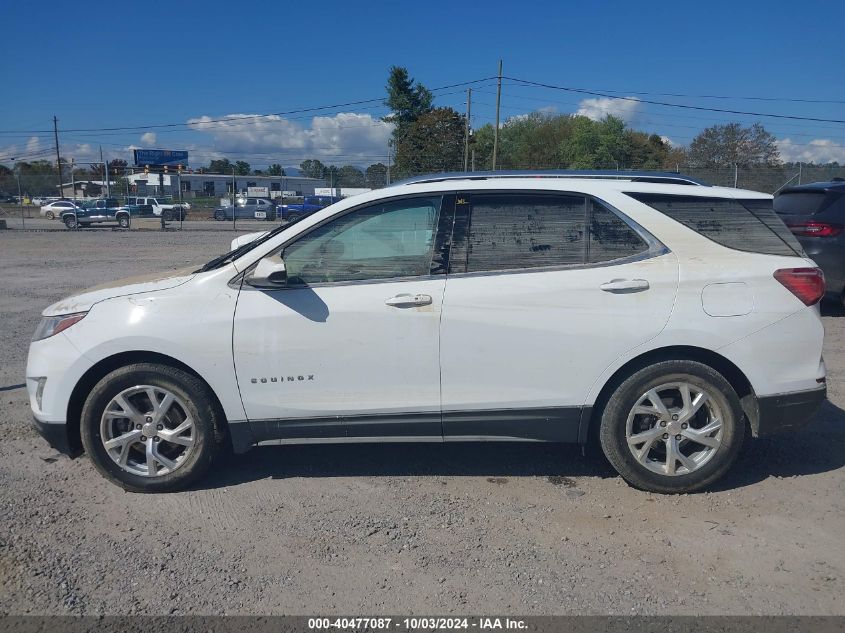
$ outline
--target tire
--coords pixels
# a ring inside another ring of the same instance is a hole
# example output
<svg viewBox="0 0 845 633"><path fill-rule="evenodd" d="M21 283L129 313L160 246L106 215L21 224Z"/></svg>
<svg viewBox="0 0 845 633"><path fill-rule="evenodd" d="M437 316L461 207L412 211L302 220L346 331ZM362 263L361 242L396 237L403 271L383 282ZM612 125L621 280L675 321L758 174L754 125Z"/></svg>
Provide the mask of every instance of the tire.
<svg viewBox="0 0 845 633"><path fill-rule="evenodd" d="M130 217L126 215L122 215L117 218L118 226L121 228L126 229L130 228Z"/></svg>
<svg viewBox="0 0 845 633"><path fill-rule="evenodd" d="M152 363L139 363L117 369L100 380L88 396L82 411L80 427L83 446L97 470L108 480L128 491L148 493L178 491L199 480L211 467L225 442L225 421L208 387L198 378L180 369ZM173 399L158 422L150 394L151 389L158 405L164 405L168 393ZM123 417L112 415L130 410L115 402L122 393L123 402L129 403L133 415ZM104 441L127 438L108 449ZM126 453L125 466L115 460L122 460ZM150 477L150 462L155 473ZM174 441L164 438L166 432ZM190 421L191 425L180 431Z"/></svg>
<svg viewBox="0 0 845 633"><path fill-rule="evenodd" d="M162 212L162 216L165 221L171 221L173 218L173 214L171 210L163 210Z"/></svg>
<svg viewBox="0 0 845 633"><path fill-rule="evenodd" d="M603 411L599 431L600 444L606 457L621 476L632 486L650 492L674 494L692 492L708 486L724 475L736 459L745 435L743 412L737 394L724 377L707 365L693 361L678 360L659 362L638 371L623 381L611 395ZM684 405L683 384L688 390L688 399L693 405ZM661 401L662 405L653 404L649 392ZM696 410L700 395L706 396Z"/></svg>
<svg viewBox="0 0 845 633"><path fill-rule="evenodd" d="M73 229L77 228L77 219L72 215L68 215L63 217L63 221L65 225L68 229Z"/></svg>
<svg viewBox="0 0 845 633"><path fill-rule="evenodd" d="M45 217L49 220L53 220L55 217L54 213L51 211L47 211L45 215Z"/></svg>
<svg viewBox="0 0 845 633"><path fill-rule="evenodd" d="M226 220L226 216L225 212L221 210L217 210L214 214L214 219L218 221L224 221Z"/></svg>

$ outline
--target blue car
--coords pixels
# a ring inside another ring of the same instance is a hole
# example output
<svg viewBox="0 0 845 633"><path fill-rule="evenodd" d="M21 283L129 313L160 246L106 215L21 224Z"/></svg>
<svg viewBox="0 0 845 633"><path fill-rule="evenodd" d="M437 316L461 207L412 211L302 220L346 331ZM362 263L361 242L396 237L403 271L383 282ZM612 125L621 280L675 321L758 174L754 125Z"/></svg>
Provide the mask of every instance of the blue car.
<svg viewBox="0 0 845 633"><path fill-rule="evenodd" d="M293 221L311 214L343 199L336 196L313 195L315 196L305 196L301 204L280 205L277 207L278 215L278 219L286 221Z"/></svg>

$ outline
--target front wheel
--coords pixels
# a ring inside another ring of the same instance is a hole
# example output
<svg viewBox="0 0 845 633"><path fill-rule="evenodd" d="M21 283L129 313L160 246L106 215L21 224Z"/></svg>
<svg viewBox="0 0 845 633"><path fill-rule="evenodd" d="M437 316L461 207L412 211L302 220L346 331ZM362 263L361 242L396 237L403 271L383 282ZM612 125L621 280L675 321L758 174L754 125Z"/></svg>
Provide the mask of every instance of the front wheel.
<svg viewBox="0 0 845 633"><path fill-rule="evenodd" d="M209 469L224 443L224 422L206 385L196 377L182 370L168 366L149 363L139 363L120 368L105 376L92 390L83 408L80 429L84 447L98 471L109 480L127 490L135 492L169 492L183 489L198 479Z"/></svg>
<svg viewBox="0 0 845 633"><path fill-rule="evenodd" d="M604 410L599 431L601 446L608 460L626 481L637 488L658 493L685 493L704 488L724 475L736 459L744 438L743 414L737 394L724 377L709 366L697 362L676 360L660 362L640 370L625 380L610 397Z"/></svg>
<svg viewBox="0 0 845 633"><path fill-rule="evenodd" d="M77 226L77 221L76 217L72 215L68 215L63 218L64 224L69 229L75 229Z"/></svg>
<svg viewBox="0 0 845 633"><path fill-rule="evenodd" d="M171 221L173 218L173 214L171 210L165 210L162 212L162 216L165 221Z"/></svg>

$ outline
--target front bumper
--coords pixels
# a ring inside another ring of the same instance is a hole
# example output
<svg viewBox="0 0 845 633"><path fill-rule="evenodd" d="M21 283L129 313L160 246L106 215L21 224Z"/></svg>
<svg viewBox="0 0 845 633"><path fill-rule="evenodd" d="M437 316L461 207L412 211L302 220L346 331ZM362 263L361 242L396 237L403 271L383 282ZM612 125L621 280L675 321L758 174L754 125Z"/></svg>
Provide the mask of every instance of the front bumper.
<svg viewBox="0 0 845 633"><path fill-rule="evenodd" d="M33 425L40 435L45 438L52 447L61 452L69 455L73 455L79 452L78 447L72 446L70 443L67 431L67 425L64 423L52 423L42 422L33 416Z"/></svg>
<svg viewBox="0 0 845 633"><path fill-rule="evenodd" d="M826 384L818 388L810 390L768 396L758 397L757 402L758 413L756 425L752 422L752 429L754 437L767 437L800 429L810 422L817 411L826 398Z"/></svg>

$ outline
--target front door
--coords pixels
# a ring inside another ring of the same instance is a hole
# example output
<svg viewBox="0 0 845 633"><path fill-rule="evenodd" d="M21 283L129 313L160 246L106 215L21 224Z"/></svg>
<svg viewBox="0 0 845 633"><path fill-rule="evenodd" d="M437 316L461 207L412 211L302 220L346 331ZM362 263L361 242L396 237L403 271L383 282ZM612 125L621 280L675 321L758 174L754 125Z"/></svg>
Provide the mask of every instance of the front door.
<svg viewBox="0 0 845 633"><path fill-rule="evenodd" d="M289 277L286 288L262 291L244 284L239 297L234 324L233 349L240 392L256 441L313 437L385 437L441 439L440 408L439 324L446 276L432 265L443 200L440 195L399 199L362 206L317 226L285 245L281 251Z"/></svg>
<svg viewBox="0 0 845 633"><path fill-rule="evenodd" d="M608 366L627 351L658 335L670 316L678 284L678 265L675 256L606 206L581 194L510 193L459 194L441 334L443 428L445 439L488 437L534 440L577 441L582 408L590 388Z"/></svg>

